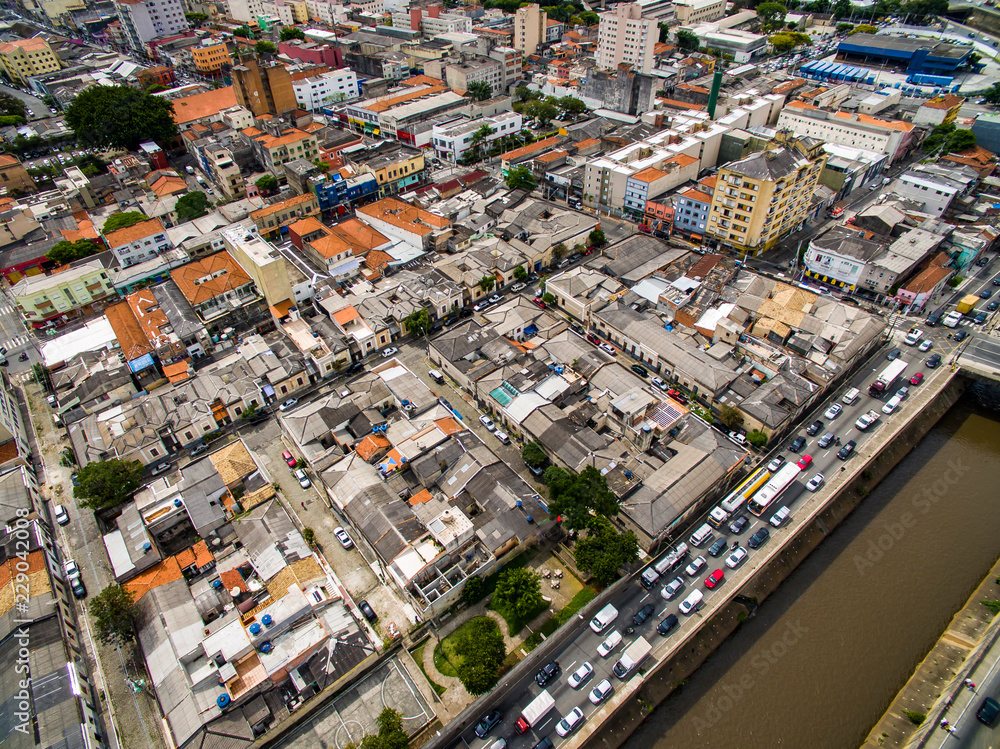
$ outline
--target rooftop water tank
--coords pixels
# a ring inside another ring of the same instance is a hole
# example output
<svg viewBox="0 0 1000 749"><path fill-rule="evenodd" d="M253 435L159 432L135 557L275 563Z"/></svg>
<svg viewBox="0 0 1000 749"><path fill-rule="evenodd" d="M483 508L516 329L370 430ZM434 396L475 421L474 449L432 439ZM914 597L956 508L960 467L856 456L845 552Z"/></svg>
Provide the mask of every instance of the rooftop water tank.
<svg viewBox="0 0 1000 749"><path fill-rule="evenodd" d="M179 508L180 507L182 506L182 502L180 499L176 499L175 501L174 499L174 506Z"/></svg>
<svg viewBox="0 0 1000 749"><path fill-rule="evenodd" d="M249 626L249 630L252 635L257 635L261 630L261 626L258 622L254 622Z"/></svg>
<svg viewBox="0 0 1000 749"><path fill-rule="evenodd" d="M260 647L260 651L265 654L270 652L272 649L272 644L268 641L263 643Z"/></svg>
<svg viewBox="0 0 1000 749"><path fill-rule="evenodd" d="M555 367L555 370L556 374L560 374L561 375L564 371L564 367L561 365Z"/></svg>
<svg viewBox="0 0 1000 749"><path fill-rule="evenodd" d="M219 708L224 708L228 706L231 701L231 699L228 693L222 693L217 698L217 704Z"/></svg>
<svg viewBox="0 0 1000 749"><path fill-rule="evenodd" d="M268 614L263 615L261 620L264 626L269 626L273 623L272 615Z"/></svg>
<svg viewBox="0 0 1000 749"><path fill-rule="evenodd" d="M217 579L213 581L212 586L217 589L222 587L222 583L221 580Z"/></svg>
<svg viewBox="0 0 1000 749"><path fill-rule="evenodd" d="M523 504L522 500L518 499L517 501L516 499L516 506L520 508L521 506L522 508Z"/></svg>
<svg viewBox="0 0 1000 749"><path fill-rule="evenodd" d="M152 547L152 544L148 541L147 541L143 543L142 547L144 551L150 551Z"/></svg>

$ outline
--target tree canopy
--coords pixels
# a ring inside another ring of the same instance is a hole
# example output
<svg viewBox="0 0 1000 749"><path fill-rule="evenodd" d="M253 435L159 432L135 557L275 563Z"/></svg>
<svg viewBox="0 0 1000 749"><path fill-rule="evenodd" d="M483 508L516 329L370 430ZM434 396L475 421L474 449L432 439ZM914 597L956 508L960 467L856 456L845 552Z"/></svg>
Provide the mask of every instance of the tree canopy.
<svg viewBox="0 0 1000 749"><path fill-rule="evenodd" d="M280 41L288 41L292 39L304 40L306 38L304 32L299 27L283 27L280 32Z"/></svg>
<svg viewBox="0 0 1000 749"><path fill-rule="evenodd" d="M558 99L558 104L562 109L571 114L579 114L587 110L586 104L581 100L572 96L565 96Z"/></svg>
<svg viewBox="0 0 1000 749"><path fill-rule="evenodd" d="M95 633L99 640L106 644L123 644L135 641L134 618L138 612L131 591L117 583L112 583L90 599L89 610L95 625Z"/></svg>
<svg viewBox="0 0 1000 749"><path fill-rule="evenodd" d="M377 734L364 736L360 743L360 749L409 749L409 739L403 727L401 714L393 708L385 707L380 713L376 722L378 729Z"/></svg>
<svg viewBox="0 0 1000 749"><path fill-rule="evenodd" d="M596 517L591 520L586 534L575 543L574 558L579 568L590 573L603 586L609 585L616 579L618 570L637 560L639 551L636 535L632 531L621 533L606 518Z"/></svg>
<svg viewBox="0 0 1000 749"><path fill-rule="evenodd" d="M856 26L850 31L848 35L853 35L859 33L864 33L875 34L878 30L876 26L869 24L861 24Z"/></svg>
<svg viewBox="0 0 1000 749"><path fill-rule="evenodd" d="M173 103L167 100L128 86L93 86L80 92L66 110L65 121L75 134L81 146L92 147L134 150L143 142L152 141L165 144L174 138L178 131L173 119Z"/></svg>
<svg viewBox="0 0 1000 749"><path fill-rule="evenodd" d="M991 88L986 91L983 96L987 103L994 104L1000 104L1000 82L992 84Z"/></svg>
<svg viewBox="0 0 1000 749"><path fill-rule="evenodd" d="M492 88L486 81L478 81L469 84L466 92L474 101L484 101L492 97Z"/></svg>
<svg viewBox="0 0 1000 749"><path fill-rule="evenodd" d="M130 211L121 213L114 214L107 219L102 228L102 233L106 235L119 229L128 227L149 219L146 215L137 211Z"/></svg>
<svg viewBox="0 0 1000 749"><path fill-rule="evenodd" d="M144 468L139 461L124 461L116 459L89 463L78 471L78 484L74 488L74 496L78 501L79 506L95 510L114 507L127 500L140 487L140 481Z"/></svg>
<svg viewBox="0 0 1000 749"><path fill-rule="evenodd" d="M260 191L266 193L271 193L277 190L278 184L277 180L273 175L267 174L257 180L255 184Z"/></svg>
<svg viewBox="0 0 1000 749"><path fill-rule="evenodd" d="M781 53L787 52L798 46L809 44L812 40L808 35L796 32L782 32L770 36L768 40L774 51Z"/></svg>
<svg viewBox="0 0 1000 749"><path fill-rule="evenodd" d="M521 455L526 465L535 469L546 467L549 463L548 457L539 441L535 441L527 442L522 449Z"/></svg>
<svg viewBox="0 0 1000 749"><path fill-rule="evenodd" d="M269 41L264 40L256 42L255 51L259 57L277 54L278 49L276 45Z"/></svg>
<svg viewBox="0 0 1000 749"><path fill-rule="evenodd" d="M91 239L81 239L74 242L64 240L57 243L52 247L46 255L48 259L61 264L67 264L77 260L92 256L98 252L98 247Z"/></svg>
<svg viewBox="0 0 1000 749"><path fill-rule="evenodd" d="M526 85L520 85L514 90L520 102L527 102L533 100L541 99L545 96L540 91L532 90Z"/></svg>
<svg viewBox="0 0 1000 749"><path fill-rule="evenodd" d="M757 6L756 11L761 22L762 28L765 32L779 28L783 25L784 19L787 13L787 9L785 5L775 2L763 2Z"/></svg>
<svg viewBox="0 0 1000 749"><path fill-rule="evenodd" d="M499 670L506 656L506 651L502 633L494 620L485 615L472 620L457 633L458 637L455 647L455 652L462 657L462 663L458 668L458 677L469 693L476 696L486 693L498 682Z"/></svg>
<svg viewBox="0 0 1000 749"><path fill-rule="evenodd" d="M926 154L941 155L956 152L960 152L972 147L976 144L976 136L971 130L957 129L953 122L936 126L932 132L925 140L923 144L923 149Z"/></svg>
<svg viewBox="0 0 1000 749"><path fill-rule="evenodd" d="M690 31L685 29L679 29L676 34L676 44L679 49L691 52L696 51L700 48L701 44L700 40L697 35Z"/></svg>
<svg viewBox="0 0 1000 749"><path fill-rule="evenodd" d="M485 275L479 280L478 284L481 290L485 293L491 292L496 283L496 277L492 275Z"/></svg>
<svg viewBox="0 0 1000 749"><path fill-rule="evenodd" d="M26 116L26 106L23 101L15 97L5 94L0 94L0 115L5 116L21 117L23 121Z"/></svg>
<svg viewBox="0 0 1000 749"><path fill-rule="evenodd" d="M536 187L537 183L529 168L524 166L518 166L510 169L505 179L508 188L513 189L524 189L530 192Z"/></svg>
<svg viewBox="0 0 1000 749"><path fill-rule="evenodd" d="M523 265L521 265L514 269L514 278L519 282L525 282L529 276L528 272Z"/></svg>
<svg viewBox="0 0 1000 749"><path fill-rule="evenodd" d="M512 634L519 630L546 606L541 594L540 577L533 571L523 567L512 567L500 573L491 602L491 607L505 618Z"/></svg>
<svg viewBox="0 0 1000 749"><path fill-rule="evenodd" d="M590 232L588 239L589 239L590 246L597 248L602 247L606 242L606 238L602 229L598 228Z"/></svg>
<svg viewBox="0 0 1000 749"><path fill-rule="evenodd" d="M618 500L608 487L605 477L593 466L587 466L582 472L574 475L557 466L549 466L542 477L549 490L549 514L561 516L564 526L571 530L581 530L588 527L593 515L612 517L618 514L619 510Z"/></svg>
<svg viewBox="0 0 1000 749"><path fill-rule="evenodd" d="M177 201L175 208L178 218L182 221L189 221L207 214L210 202L205 193L200 191L194 191L183 196Z"/></svg>
<svg viewBox="0 0 1000 749"><path fill-rule="evenodd" d="M240 37L246 39L253 39L255 38L252 31L248 25L244 24L236 29L232 32L234 37Z"/></svg>
<svg viewBox="0 0 1000 749"><path fill-rule="evenodd" d="M554 103L544 99L533 99L526 104L522 113L527 116L536 118L543 124L547 124L558 116L558 106Z"/></svg>
<svg viewBox="0 0 1000 749"><path fill-rule="evenodd" d="M404 319L404 323L407 329L417 335L425 335L429 332L431 325L431 320L429 311L424 307L413 312Z"/></svg>

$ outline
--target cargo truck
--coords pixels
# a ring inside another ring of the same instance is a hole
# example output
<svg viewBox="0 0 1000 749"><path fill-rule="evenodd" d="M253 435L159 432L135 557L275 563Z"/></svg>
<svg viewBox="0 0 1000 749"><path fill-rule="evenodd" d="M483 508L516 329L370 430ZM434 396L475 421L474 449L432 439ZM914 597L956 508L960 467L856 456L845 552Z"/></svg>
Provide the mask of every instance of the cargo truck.
<svg viewBox="0 0 1000 749"><path fill-rule="evenodd" d="M875 381L870 384L869 389L869 395L873 397L879 398L890 388L892 384L906 369L906 362L901 359L896 359L888 364Z"/></svg>
<svg viewBox="0 0 1000 749"><path fill-rule="evenodd" d="M516 722L515 729L517 733L523 735L533 726L537 725L552 709L555 705L555 701L547 691L544 691L524 708L521 715Z"/></svg>
<svg viewBox="0 0 1000 749"><path fill-rule="evenodd" d="M614 674L619 678L624 680L648 655L652 648L650 643L640 636L626 649L619 660L613 667Z"/></svg>
<svg viewBox="0 0 1000 749"><path fill-rule="evenodd" d="M964 315L973 311L980 300L980 296L969 294L962 298L962 299L956 306L956 311Z"/></svg>

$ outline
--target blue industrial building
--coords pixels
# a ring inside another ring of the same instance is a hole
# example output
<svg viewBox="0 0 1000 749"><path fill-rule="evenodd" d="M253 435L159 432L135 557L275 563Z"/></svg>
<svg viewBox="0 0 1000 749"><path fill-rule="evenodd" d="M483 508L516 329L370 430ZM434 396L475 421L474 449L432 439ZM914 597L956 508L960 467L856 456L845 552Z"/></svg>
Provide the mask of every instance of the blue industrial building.
<svg viewBox="0 0 1000 749"><path fill-rule="evenodd" d="M1000 153L1000 116L988 114L980 114L976 119L971 129L976 136L976 145L980 146L994 153Z"/></svg>
<svg viewBox="0 0 1000 749"><path fill-rule="evenodd" d="M965 64L974 50L972 46L963 46L942 42L927 38L916 38L858 33L846 38L838 44L838 55L842 57L881 65L886 64L903 69L909 74L952 75Z"/></svg>
<svg viewBox="0 0 1000 749"><path fill-rule="evenodd" d="M371 196L376 196L379 190L379 186L374 174L364 173L345 180L338 172L331 175L321 175L310 179L312 190L316 195L322 214L327 216L335 210L342 214L353 203L357 200Z"/></svg>

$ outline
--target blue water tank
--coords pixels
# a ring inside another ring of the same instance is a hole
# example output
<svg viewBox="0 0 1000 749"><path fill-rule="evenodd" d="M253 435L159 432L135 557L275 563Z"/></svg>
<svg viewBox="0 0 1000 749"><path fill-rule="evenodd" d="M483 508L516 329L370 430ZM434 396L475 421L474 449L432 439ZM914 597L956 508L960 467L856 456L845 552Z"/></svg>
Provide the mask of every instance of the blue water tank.
<svg viewBox="0 0 1000 749"><path fill-rule="evenodd" d="M256 635L260 633L261 629L261 625L255 621L249 626L249 630L252 635Z"/></svg>
<svg viewBox="0 0 1000 749"><path fill-rule="evenodd" d="M217 579L213 581L212 586L217 589L222 587L222 581Z"/></svg>
<svg viewBox="0 0 1000 749"><path fill-rule="evenodd" d="M560 374L560 375L564 372L564 368L561 364L555 368L555 370L556 374Z"/></svg>
<svg viewBox="0 0 1000 749"><path fill-rule="evenodd" d="M228 706L231 701L231 699L228 693L222 693L217 698L217 704L219 708L224 708Z"/></svg>
<svg viewBox="0 0 1000 749"><path fill-rule="evenodd" d="M408 399L404 399L401 401L401 405L405 406L409 405L409 401Z"/></svg>
<svg viewBox="0 0 1000 749"><path fill-rule="evenodd" d="M273 623L272 615L268 614L263 615L261 620L264 626L269 626Z"/></svg>
<svg viewBox="0 0 1000 749"><path fill-rule="evenodd" d="M523 505L523 504L522 500L518 499L517 501L516 499L516 506L518 507L522 507Z"/></svg>
<svg viewBox="0 0 1000 749"><path fill-rule="evenodd" d="M263 643L260 647L260 651L265 654L270 652L272 649L272 644L268 641Z"/></svg>
<svg viewBox="0 0 1000 749"><path fill-rule="evenodd" d="M152 547L152 544L148 541L147 541L143 543L142 547L144 551L150 551Z"/></svg>
<svg viewBox="0 0 1000 749"><path fill-rule="evenodd" d="M180 499L176 499L175 501L174 499L174 506L179 508L180 507L182 506L182 502Z"/></svg>
<svg viewBox="0 0 1000 749"><path fill-rule="evenodd" d="M531 515L526 515L526 519L525 517L527 523L531 524L533 523L533 519Z"/></svg>

